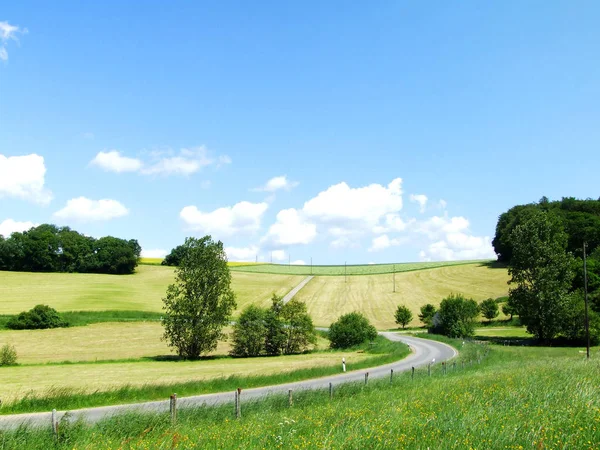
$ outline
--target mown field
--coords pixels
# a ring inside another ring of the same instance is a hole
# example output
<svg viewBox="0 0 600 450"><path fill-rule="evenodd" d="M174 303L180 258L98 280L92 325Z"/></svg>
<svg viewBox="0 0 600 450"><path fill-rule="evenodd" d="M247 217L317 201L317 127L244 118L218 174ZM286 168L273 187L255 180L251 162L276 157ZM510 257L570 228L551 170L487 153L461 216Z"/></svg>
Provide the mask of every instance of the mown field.
<svg viewBox="0 0 600 450"><path fill-rule="evenodd" d="M168 285L173 282L173 267L140 265L134 275L71 274L65 273L33 273L0 271L0 314L15 314L41 303L49 305L60 311L101 311L105 310L162 311L162 301ZM257 277L254 273L232 273L232 287L236 294L239 310L251 303L267 305L272 294L284 295L302 280L302 276L284 275L268 275Z"/></svg>
<svg viewBox="0 0 600 450"><path fill-rule="evenodd" d="M364 313L378 329L388 329L397 327L394 321L394 312L399 304L404 304L412 310L414 318L411 325L421 325L418 319L419 307L427 303L438 305L442 299L452 293L460 293L479 301L490 297L495 298L507 295L508 289L508 275L506 270L476 263L461 265L451 265L439 268L399 273L395 274L396 293L393 292L393 274L382 275L341 277L314 277L295 297L307 303L308 309L316 324L320 326L328 326L342 314L356 310Z"/></svg>
<svg viewBox="0 0 600 450"><path fill-rule="evenodd" d="M412 263L384 264L350 265L316 265L312 266L308 265L293 265L258 263L230 263L232 271L252 273L277 274L300 275L330 276L351 275L370 275L406 272L443 267L477 263L478 264L488 265L492 262L485 260L477 260L475 261L424 262Z"/></svg>
<svg viewBox="0 0 600 450"><path fill-rule="evenodd" d="M135 449L158 448L295 448L324 449L351 448L394 449L399 448L434 449L600 449L600 385L597 381L600 357L598 348L593 348L593 361L585 362L577 349L491 346L490 355L480 363L443 374L439 365L435 366L431 377L421 370L412 381L409 374L398 375L393 384L386 380L371 382L365 387L363 383L336 388L332 402L325 392L296 393L293 407L289 408L284 397L273 397L264 401L242 404L242 419L234 420L232 405L179 411L177 425L171 425L167 415L134 414L108 419L94 426L65 425L60 441L55 444L48 430L26 432L22 430L0 434L0 441L8 448L126 448Z"/></svg>

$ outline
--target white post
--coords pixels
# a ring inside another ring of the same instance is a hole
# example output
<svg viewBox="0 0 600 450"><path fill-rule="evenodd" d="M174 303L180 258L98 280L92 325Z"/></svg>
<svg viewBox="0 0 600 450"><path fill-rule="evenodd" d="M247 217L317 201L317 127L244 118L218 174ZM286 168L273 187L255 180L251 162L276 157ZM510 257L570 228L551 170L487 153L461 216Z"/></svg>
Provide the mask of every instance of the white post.
<svg viewBox="0 0 600 450"><path fill-rule="evenodd" d="M342 359L342 366L343 372L346 372L346 362L344 356Z"/></svg>

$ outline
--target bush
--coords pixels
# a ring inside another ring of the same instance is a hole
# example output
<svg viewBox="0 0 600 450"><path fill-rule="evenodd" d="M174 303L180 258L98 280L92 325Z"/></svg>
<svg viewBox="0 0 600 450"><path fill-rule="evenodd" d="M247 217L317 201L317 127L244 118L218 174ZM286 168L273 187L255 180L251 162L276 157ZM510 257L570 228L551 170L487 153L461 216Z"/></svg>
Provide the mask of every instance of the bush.
<svg viewBox="0 0 600 450"><path fill-rule="evenodd" d="M404 328L410 323L413 317L412 312L407 307L403 305L399 305L395 313L395 320L396 324L400 325Z"/></svg>
<svg viewBox="0 0 600 450"><path fill-rule="evenodd" d="M434 318L432 331L439 334L454 338L471 337L474 335L475 321L479 314L479 307L473 299L467 299L461 295L450 295L441 302L439 311Z"/></svg>
<svg viewBox="0 0 600 450"><path fill-rule="evenodd" d="M15 330L32 329L43 329L63 327L67 327L68 323L64 321L56 310L46 305L37 305L29 311L23 312L12 318L7 322L6 327L7 328Z"/></svg>
<svg viewBox="0 0 600 450"><path fill-rule="evenodd" d="M15 347L6 343L0 350L0 366L5 366L16 365L17 361L17 355Z"/></svg>
<svg viewBox="0 0 600 450"><path fill-rule="evenodd" d="M365 342L374 340L377 336L377 332L375 328L368 320L365 316L357 312L342 315L335 323L331 324L329 332L330 348L348 348Z"/></svg>

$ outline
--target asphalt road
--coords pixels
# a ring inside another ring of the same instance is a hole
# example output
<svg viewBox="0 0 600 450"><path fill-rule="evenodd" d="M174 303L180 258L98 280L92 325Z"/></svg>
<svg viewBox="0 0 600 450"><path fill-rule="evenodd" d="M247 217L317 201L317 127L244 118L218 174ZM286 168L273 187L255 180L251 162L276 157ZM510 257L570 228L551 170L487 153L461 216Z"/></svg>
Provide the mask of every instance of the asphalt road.
<svg viewBox="0 0 600 450"><path fill-rule="evenodd" d="M414 367L426 365L434 359L436 364L457 356L457 351L445 344L434 341L387 332L379 333L393 341L402 341L409 345L412 351L409 356L397 362L354 372L348 372L326 377L258 388L246 389L242 390L242 401L264 398L269 395L287 393L290 388L294 391L306 390L327 389L331 382L334 386L344 383L364 380L365 371L369 373L369 379L389 376L391 368L396 372L407 371ZM89 423L94 423L106 417L132 411L153 412L160 412L164 413L169 411L169 400L89 408L69 411L73 421L82 418ZM35 427L51 427L51 412L35 413L0 416L0 430L14 429L25 423ZM234 403L234 392L226 392L178 398L177 403L178 408L218 405L226 403ZM60 411L56 414L59 421L66 411Z"/></svg>
<svg viewBox="0 0 600 450"><path fill-rule="evenodd" d="M311 275L312 276L308 276L295 287L287 294L282 299L284 304L288 303L306 284L311 281L314 277Z"/></svg>

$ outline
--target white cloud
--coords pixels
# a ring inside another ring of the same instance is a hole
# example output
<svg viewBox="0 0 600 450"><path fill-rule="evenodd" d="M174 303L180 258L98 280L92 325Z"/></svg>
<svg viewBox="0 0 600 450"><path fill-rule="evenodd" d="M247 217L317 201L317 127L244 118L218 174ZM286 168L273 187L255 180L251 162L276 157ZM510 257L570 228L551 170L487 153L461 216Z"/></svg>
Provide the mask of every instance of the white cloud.
<svg viewBox="0 0 600 450"><path fill-rule="evenodd" d="M248 262L255 261L257 255L259 251L258 247L254 246L250 246L248 247L225 247L225 251L227 255L228 260L232 261L243 262Z"/></svg>
<svg viewBox="0 0 600 450"><path fill-rule="evenodd" d="M420 213L424 213L426 208L426 206L428 199L426 195L422 194L411 194L410 197L410 202L414 202L419 204L419 209Z"/></svg>
<svg viewBox="0 0 600 450"><path fill-rule="evenodd" d="M157 151L149 153L150 157L149 161L142 161L141 159L122 156L120 152L116 150L112 150L107 152L99 152L90 164L98 166L106 170L118 173L127 172L137 172L144 175L180 175L187 176L197 172L203 168L212 165L218 168L223 165L231 163L231 158L226 155L221 155L216 158L210 157L207 149L203 145L198 147L181 149L178 153L171 151Z"/></svg>
<svg viewBox="0 0 600 450"><path fill-rule="evenodd" d="M430 244L427 249L420 253L421 259L426 261L437 260L445 260L449 261L458 260L487 259L493 259L495 255L489 236L481 237L472 236L464 233L449 233L445 239Z"/></svg>
<svg viewBox="0 0 600 450"><path fill-rule="evenodd" d="M239 233L250 233L258 231L260 228L262 217L268 207L268 203L251 203L246 201L242 201L230 207L225 207L219 208L211 212L202 212L195 206L187 206L182 209L180 213L180 217L188 226L192 230L198 231L219 236L229 236Z"/></svg>
<svg viewBox="0 0 600 450"><path fill-rule="evenodd" d="M382 235L372 239L372 244L368 251L371 252L383 250L393 246L398 246L403 244L407 242L409 238L405 236L403 237L394 238L390 239L388 235Z"/></svg>
<svg viewBox="0 0 600 450"><path fill-rule="evenodd" d="M414 227L415 232L428 235L431 239L435 239L446 233L454 233L464 231L469 228L469 221L462 216L452 217L445 216L434 216L422 222L415 222Z"/></svg>
<svg viewBox="0 0 600 450"><path fill-rule="evenodd" d="M0 153L0 197L15 197L36 202L42 204L46 204L50 202L52 198L52 193L48 190L44 188L46 169L43 156L33 154L22 156L16 156L6 157Z"/></svg>
<svg viewBox="0 0 600 450"><path fill-rule="evenodd" d="M306 265L306 262L303 260L299 259L299 260L292 261L291 264L292 265Z"/></svg>
<svg viewBox="0 0 600 450"><path fill-rule="evenodd" d="M0 223L0 234L6 238L7 238L14 232L21 232L26 231L37 225L32 222L28 221L22 222L15 221L12 219L7 219Z"/></svg>
<svg viewBox="0 0 600 450"><path fill-rule="evenodd" d="M289 190L295 187L300 183L288 180L286 175L278 176L274 177L267 181L265 185L261 187L253 189L255 191L274 192L280 190Z"/></svg>
<svg viewBox="0 0 600 450"><path fill-rule="evenodd" d="M410 219L407 223L397 214L388 214L383 218L383 222L373 227L372 231L377 234L381 233L400 232L405 231L409 227L416 223L416 219Z"/></svg>
<svg viewBox="0 0 600 450"><path fill-rule="evenodd" d="M282 261L286 259L285 251L283 250L273 250L270 254L273 260L280 261Z"/></svg>
<svg viewBox="0 0 600 450"><path fill-rule="evenodd" d="M342 227L348 227L347 221L355 222L354 226L363 225L374 227L384 215L401 211L403 203L402 199L401 178L396 178L385 187L379 184L373 184L358 188L351 188L344 182L331 186L326 190L321 192L315 197L306 202L302 210L306 216L320 222L336 224Z"/></svg>
<svg viewBox="0 0 600 450"><path fill-rule="evenodd" d="M54 213L55 218L84 222L99 221L104 221L124 216L128 214L128 209L118 201L110 199L92 200L82 196L80 197L68 200L66 206L60 210Z"/></svg>
<svg viewBox="0 0 600 450"><path fill-rule="evenodd" d="M27 29L22 28L10 24L6 21L0 21L0 60L6 61L8 58L7 45L10 40L18 41L17 35L27 33Z"/></svg>
<svg viewBox="0 0 600 450"><path fill-rule="evenodd" d="M164 258L169 252L169 251L162 249L142 249L141 253L141 257L150 258Z"/></svg>
<svg viewBox="0 0 600 450"><path fill-rule="evenodd" d="M101 151L96 156L90 163L91 165L95 165L105 170L118 173L127 172L134 172L140 170L142 166L142 161L136 158L121 156L120 151L112 150L107 152Z"/></svg>
<svg viewBox="0 0 600 450"><path fill-rule="evenodd" d="M317 233L315 224L306 221L296 209L291 208L289 209L281 210L277 215L275 224L271 225L266 236L263 238L262 242L274 246L283 246L299 244L307 244L313 241Z"/></svg>

